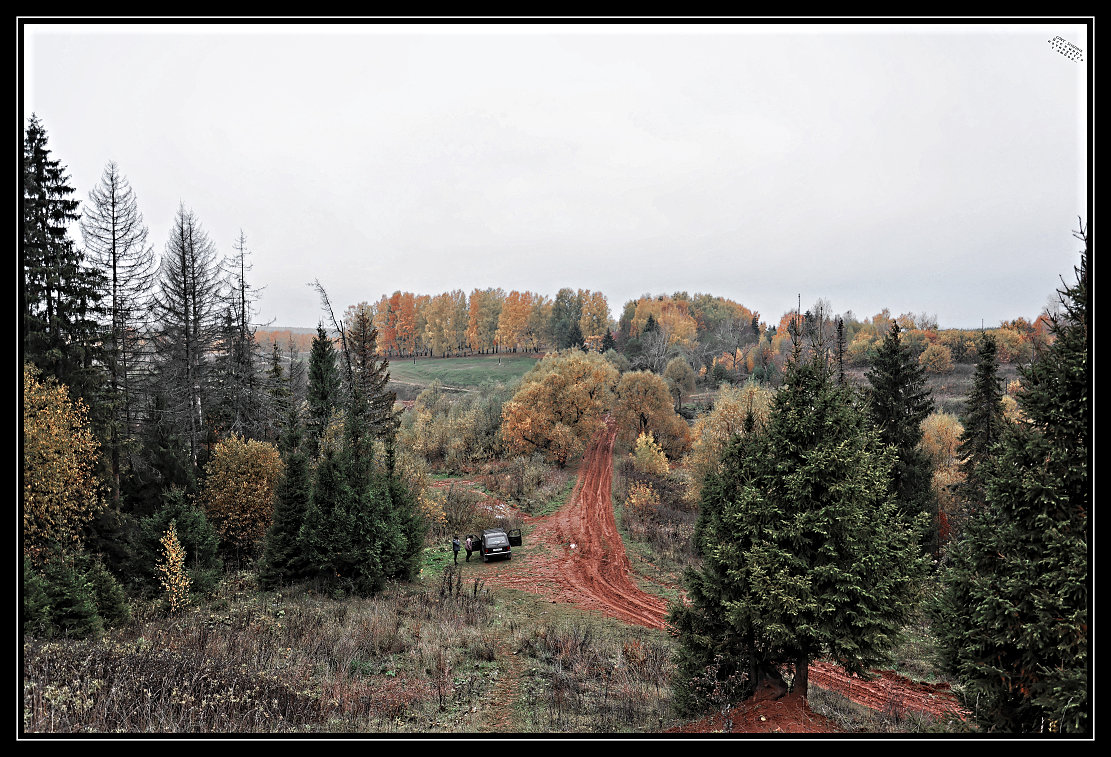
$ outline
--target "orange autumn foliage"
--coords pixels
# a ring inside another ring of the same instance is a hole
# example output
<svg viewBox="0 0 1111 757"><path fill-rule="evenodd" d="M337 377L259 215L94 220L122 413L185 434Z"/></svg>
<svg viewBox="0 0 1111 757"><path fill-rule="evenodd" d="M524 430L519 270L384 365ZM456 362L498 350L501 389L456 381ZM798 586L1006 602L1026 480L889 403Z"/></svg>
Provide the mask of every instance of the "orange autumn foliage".
<svg viewBox="0 0 1111 757"><path fill-rule="evenodd" d="M579 455L613 405L613 388L617 383L619 374L612 364L596 353L587 353L574 349L546 356L523 378L521 388L502 408L502 439L511 454L529 454L536 451L544 453L549 460L563 466Z"/></svg>

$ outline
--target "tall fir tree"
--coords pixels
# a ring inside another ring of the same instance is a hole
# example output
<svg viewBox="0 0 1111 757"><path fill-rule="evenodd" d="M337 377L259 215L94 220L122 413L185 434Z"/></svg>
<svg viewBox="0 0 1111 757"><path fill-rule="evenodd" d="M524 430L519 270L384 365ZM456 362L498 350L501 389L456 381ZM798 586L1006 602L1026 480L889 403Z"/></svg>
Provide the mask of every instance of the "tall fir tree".
<svg viewBox="0 0 1111 757"><path fill-rule="evenodd" d="M347 355L348 375L348 395L349 419L358 419L363 425L365 432L373 438L380 438L393 433L398 424L398 418L393 409L396 395L388 389L389 375L388 369L389 363L388 358L378 355L377 344L377 330L373 325L369 308L357 308L347 326L344 347ZM354 442L357 453L364 440L357 438Z"/></svg>
<svg viewBox="0 0 1111 757"><path fill-rule="evenodd" d="M351 531L349 517L351 506L351 491L347 482L342 448L333 441L322 445L314 470L309 501L298 537L298 550L305 561L307 575L323 586L336 586L339 581L348 581L351 577L341 575L340 570L343 565L342 554L348 550Z"/></svg>
<svg viewBox="0 0 1111 757"><path fill-rule="evenodd" d="M91 407L100 407L99 396L103 382L97 361L102 340L102 330L98 321L101 315L102 283L99 271L88 265L82 252L69 236L69 226L80 219L79 202L74 199L65 166L51 156L46 132L37 116L32 114L24 137L22 163L22 230L20 248L22 278L21 297L21 341L25 359L32 361L46 374L67 385L74 396L86 400ZM94 424L101 427L100 418L93 418Z"/></svg>
<svg viewBox="0 0 1111 757"><path fill-rule="evenodd" d="M926 382L925 370L914 358L908 346L902 343L899 324L893 320L867 375L868 385L865 391L872 420L879 431L882 442L895 447L896 459L892 474L892 490L902 511L910 516L924 515L926 519L921 537L922 547L937 554L937 501L931 487L932 467L928 455L918 447L922 437L921 424L933 411L934 403Z"/></svg>
<svg viewBox="0 0 1111 757"><path fill-rule="evenodd" d="M264 393L261 388L265 380L260 375L253 328L249 329L245 338L237 311L231 306L225 306L214 344L215 349L212 364L212 406L209 413L210 425L218 429L221 438L234 434L247 438L263 438L266 427Z"/></svg>
<svg viewBox="0 0 1111 757"><path fill-rule="evenodd" d="M218 332L222 283L216 250L194 214L182 205L178 209L162 261L159 276L159 288L153 300L155 323L153 344L158 357L157 378L169 409L187 441L190 458L195 466L200 462L201 446L206 438L206 423L213 399L210 355L214 349Z"/></svg>
<svg viewBox="0 0 1111 757"><path fill-rule="evenodd" d="M176 489L192 495L198 490L196 472L188 452L188 445L182 436L164 395L156 390L149 398L143 411L146 422L142 424L139 435L140 445L131 474L122 480L122 497L124 510L138 517L147 516L157 511L170 492Z"/></svg>
<svg viewBox="0 0 1111 757"><path fill-rule="evenodd" d="M675 697L680 710L693 713L706 706L711 689L719 687L732 697L745 697L765 687L780 694L786 690L779 671L783 665L794 664L794 690L806 696L809 662L822 655L861 675L883 658L915 605L923 562L916 539L918 525L901 513L890 491L893 457L848 390L837 384L822 352L803 362L797 342L765 430L735 438L723 453L720 471L709 476L704 484L695 538L702 568L686 572L689 604L673 608L671 618L681 637Z"/></svg>
<svg viewBox="0 0 1111 757"><path fill-rule="evenodd" d="M992 457L992 449L1002 438L1007 421L1004 416L1002 381L998 374L997 343L992 335L984 333L977 347L978 358L972 386L964 406L963 422L964 428L960 438L959 457L963 481L956 489L968 512L982 508L984 500L984 464Z"/></svg>
<svg viewBox="0 0 1111 757"><path fill-rule="evenodd" d="M292 389L292 377L286 378L283 362L283 354L275 341L271 346L269 365L264 381L264 410L261 431L262 438L277 444L282 448L281 440L286 436L289 429L288 424L291 416L298 416ZM283 447L283 455L287 454Z"/></svg>
<svg viewBox="0 0 1111 757"><path fill-rule="evenodd" d="M1092 491L1089 474L1092 439L1091 379L1088 350L1092 327L1088 273L1088 237L1080 232L1085 245L1074 283L1058 291L1063 315L1052 318L1053 343L1022 371L1022 389L1016 397L1024 416L1018 424L1004 428L999 441L981 464L985 504L973 513L963 538L956 547L935 607L935 627L946 668L964 684L964 699L983 728L1002 733L1087 733L1092 727L1089 692L1090 578L1088 558L1092 545L1090 511Z"/></svg>
<svg viewBox="0 0 1111 757"><path fill-rule="evenodd" d="M308 506L297 541L306 566L306 570L322 587L365 595L379 592L389 578L411 577L416 567L424 532L414 500L395 474L394 449L398 418L393 408L394 394L388 390L388 360L377 354L377 335L368 308L356 307L347 325L337 322L323 287L316 283L324 305L340 335L345 383L342 439L321 437L321 448ZM335 353L321 325L310 360L309 407L310 421L320 422L327 414L338 391L333 391L330 366L334 370ZM384 448L385 460L379 465L374 458Z"/></svg>
<svg viewBox="0 0 1111 757"><path fill-rule="evenodd" d="M310 454L315 455L325 431L340 402L340 380L335 347L321 323L317 328L317 333L312 343L309 359L307 396L307 432Z"/></svg>
<svg viewBox="0 0 1111 757"><path fill-rule="evenodd" d="M149 301L156 270L153 248L147 244L148 233L133 190L115 162L111 161L104 168L99 185L91 190L80 224L88 263L100 272L107 330L102 346L102 359L107 375L107 386L101 402L106 416L106 450L110 459L112 498L118 509L121 478L137 448L134 437L140 410L142 385L146 370L143 346L147 336Z"/></svg>

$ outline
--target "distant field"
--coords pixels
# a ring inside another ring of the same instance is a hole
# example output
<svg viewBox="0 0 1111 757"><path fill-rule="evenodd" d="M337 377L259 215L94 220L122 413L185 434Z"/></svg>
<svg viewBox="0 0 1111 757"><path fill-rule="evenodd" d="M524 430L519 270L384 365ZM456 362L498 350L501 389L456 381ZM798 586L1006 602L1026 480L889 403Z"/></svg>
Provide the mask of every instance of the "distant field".
<svg viewBox="0 0 1111 757"><path fill-rule="evenodd" d="M487 381L509 382L523 375L536 364L537 358L532 355L491 355L483 356L440 358L418 358L416 362L410 359L399 359L390 362L389 369L392 381L426 386L437 380L448 386L466 388L477 387Z"/></svg>
<svg viewBox="0 0 1111 757"><path fill-rule="evenodd" d="M931 393L935 404L935 410L961 416L964 411L964 406L973 385L976 366L972 364L956 364L950 373L941 375L927 374L927 387ZM1001 381L1001 386L1005 390L1008 383L1018 377L1018 367L1012 364L1003 364L998 366L997 374ZM859 387L867 387L866 369L853 369L845 371L850 382Z"/></svg>

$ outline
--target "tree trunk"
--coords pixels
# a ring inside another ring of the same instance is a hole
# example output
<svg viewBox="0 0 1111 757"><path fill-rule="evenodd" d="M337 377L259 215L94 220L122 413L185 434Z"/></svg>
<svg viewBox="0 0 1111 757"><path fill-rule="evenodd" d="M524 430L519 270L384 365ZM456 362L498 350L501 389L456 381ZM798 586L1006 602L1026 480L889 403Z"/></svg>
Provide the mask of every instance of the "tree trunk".
<svg viewBox="0 0 1111 757"><path fill-rule="evenodd" d="M800 654L795 663L795 673L791 688L792 693L796 693L805 698L808 691L808 656L804 654Z"/></svg>

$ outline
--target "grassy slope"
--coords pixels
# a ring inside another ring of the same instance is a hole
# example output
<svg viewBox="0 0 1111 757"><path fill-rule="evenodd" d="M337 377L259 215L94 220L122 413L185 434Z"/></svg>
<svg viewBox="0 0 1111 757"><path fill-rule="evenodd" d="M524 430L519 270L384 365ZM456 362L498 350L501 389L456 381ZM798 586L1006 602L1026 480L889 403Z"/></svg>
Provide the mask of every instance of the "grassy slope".
<svg viewBox="0 0 1111 757"><path fill-rule="evenodd" d="M446 358L421 358L416 361L400 359L390 363L389 369L391 380L425 386L437 380L448 386L468 388L476 387L487 381L509 382L520 377L535 365L537 359L533 356L499 355Z"/></svg>

